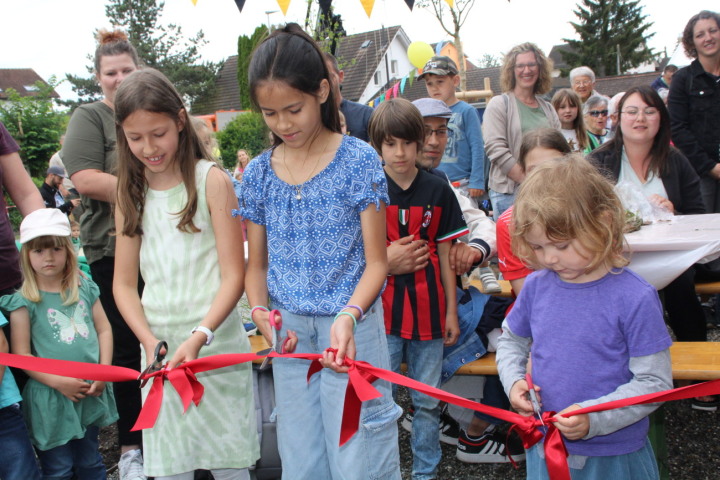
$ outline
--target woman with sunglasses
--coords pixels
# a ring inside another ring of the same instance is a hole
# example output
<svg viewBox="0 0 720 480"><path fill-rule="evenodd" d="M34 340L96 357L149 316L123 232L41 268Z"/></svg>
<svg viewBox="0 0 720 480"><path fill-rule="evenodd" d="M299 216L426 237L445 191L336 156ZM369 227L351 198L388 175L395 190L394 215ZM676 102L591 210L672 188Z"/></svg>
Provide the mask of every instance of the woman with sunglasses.
<svg viewBox="0 0 720 480"><path fill-rule="evenodd" d="M608 106L610 101L607 97L600 95L593 95L584 103L583 108L584 118L588 136L589 144L589 151L596 149L606 141L608 132L607 125L609 111Z"/></svg>
<svg viewBox="0 0 720 480"><path fill-rule="evenodd" d="M644 193L650 202L677 215L706 213L700 193L700 180L687 158L677 149L670 145L670 117L662 99L652 87L646 85L629 89L618 103L619 123L614 137L589 155L590 160L616 182L625 181L633 184ZM669 323L678 341L707 341L707 328L703 310L694 289L695 267L691 267L672 282L664 290L665 308L668 314ZM692 408L703 410L716 410L718 405L717 397L702 397L693 399Z"/></svg>
<svg viewBox="0 0 720 480"><path fill-rule="evenodd" d="M489 194L493 209L493 215L495 220L514 203L515 191L525 175L517 162L524 132L539 128L548 127L560 129L561 125L557 113L551 104L539 97L552 89L552 62L534 43L524 43L514 47L506 54L501 71L501 87L505 93L491 99L484 114L482 127L487 157L490 161L489 178Z"/></svg>

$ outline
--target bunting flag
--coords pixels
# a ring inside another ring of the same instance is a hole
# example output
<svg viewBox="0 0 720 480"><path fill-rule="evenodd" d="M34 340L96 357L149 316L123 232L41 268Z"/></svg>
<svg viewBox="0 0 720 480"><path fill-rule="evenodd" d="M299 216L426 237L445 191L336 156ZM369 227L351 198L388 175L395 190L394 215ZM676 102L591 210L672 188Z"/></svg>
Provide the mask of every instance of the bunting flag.
<svg viewBox="0 0 720 480"><path fill-rule="evenodd" d="M198 5L197 4L197 0L191 0L194 6Z"/></svg>
<svg viewBox="0 0 720 480"><path fill-rule="evenodd" d="M290 3L290 0L277 0L277 2L283 14L283 15L287 15L287 11Z"/></svg>
<svg viewBox="0 0 720 480"><path fill-rule="evenodd" d="M375 1L375 0L360 0L361 3L369 19L371 16L372 11Z"/></svg>
<svg viewBox="0 0 720 480"><path fill-rule="evenodd" d="M448 4L450 8L453 8L454 4L454 0L445 0L447 4Z"/></svg>
<svg viewBox="0 0 720 480"><path fill-rule="evenodd" d="M393 97L398 97L399 95L399 91L400 83L398 82L393 86L392 91L393 89Z"/></svg>
<svg viewBox="0 0 720 480"><path fill-rule="evenodd" d="M413 5L414 7L415 0L405 0L405 2L411 11L413 10Z"/></svg>
<svg viewBox="0 0 720 480"><path fill-rule="evenodd" d="M416 70L411 70L409 74L409 85L410 87L413 85L415 76L416 74Z"/></svg>
<svg viewBox="0 0 720 480"><path fill-rule="evenodd" d="M400 83L400 90L401 94L404 94L406 83L408 78L407 74L405 77L403 77Z"/></svg>
<svg viewBox="0 0 720 480"><path fill-rule="evenodd" d="M241 13L245 3L245 0L235 0L235 3L240 13ZM198 0L194 0L195 3Z"/></svg>

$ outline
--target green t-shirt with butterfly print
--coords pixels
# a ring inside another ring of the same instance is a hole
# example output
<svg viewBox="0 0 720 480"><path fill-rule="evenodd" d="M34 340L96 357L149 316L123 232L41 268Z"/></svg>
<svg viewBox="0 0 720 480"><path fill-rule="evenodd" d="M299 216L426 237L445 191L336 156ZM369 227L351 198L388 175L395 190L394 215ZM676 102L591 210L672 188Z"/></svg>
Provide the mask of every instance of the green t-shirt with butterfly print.
<svg viewBox="0 0 720 480"><path fill-rule="evenodd" d="M92 308L99 297L99 290L96 283L82 277L79 289L79 302L65 306L59 293L41 292L42 299L37 303L28 300L18 292L0 298L0 307L11 312L24 307L28 310L31 327L31 352L38 357L93 363L99 362L99 343L92 316ZM111 383L106 384L106 388L99 397L90 396L77 403L72 402L58 391L30 378L23 392L23 410L33 444L41 450L47 450L67 443L71 440L81 438L85 435L86 427L91 425L101 427L111 424L118 419Z"/></svg>

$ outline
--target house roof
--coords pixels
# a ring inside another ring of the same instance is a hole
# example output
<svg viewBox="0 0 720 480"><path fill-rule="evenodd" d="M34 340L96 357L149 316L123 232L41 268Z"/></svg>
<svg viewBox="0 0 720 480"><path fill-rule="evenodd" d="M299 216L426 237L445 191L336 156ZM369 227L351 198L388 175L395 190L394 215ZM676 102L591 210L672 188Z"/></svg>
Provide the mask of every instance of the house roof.
<svg viewBox="0 0 720 480"><path fill-rule="evenodd" d="M392 40L402 30L400 26L394 26L348 36L341 40L335 54L340 67L344 72L344 80L342 86L342 97L356 102L365 90Z"/></svg>
<svg viewBox="0 0 720 480"><path fill-rule="evenodd" d="M618 93L626 91L632 87L643 85L650 85L658 76L659 72L647 72L649 73L630 74L626 75L605 77L596 79L595 90L605 96L611 97ZM553 89L570 88L569 78L555 78L553 84Z"/></svg>
<svg viewBox="0 0 720 480"><path fill-rule="evenodd" d="M548 56L553 62L554 69L558 70L561 69L566 69L570 67L564 59L561 52L573 52L574 50L570 45L566 44L560 44L553 46Z"/></svg>
<svg viewBox="0 0 720 480"><path fill-rule="evenodd" d="M227 58L217 74L216 81L216 91L213 99L206 102L200 105L195 105L193 109L193 114L199 115L212 113L222 110L241 110L239 86L237 78L238 62L238 56L234 55Z"/></svg>
<svg viewBox="0 0 720 480"><path fill-rule="evenodd" d="M34 84L39 81L46 85L48 83L38 75L32 68L12 69L8 69L0 68L0 100L8 100L7 90L11 88L15 90L22 96L36 96L38 92L33 89ZM59 98L59 96L54 90L50 93L52 98Z"/></svg>

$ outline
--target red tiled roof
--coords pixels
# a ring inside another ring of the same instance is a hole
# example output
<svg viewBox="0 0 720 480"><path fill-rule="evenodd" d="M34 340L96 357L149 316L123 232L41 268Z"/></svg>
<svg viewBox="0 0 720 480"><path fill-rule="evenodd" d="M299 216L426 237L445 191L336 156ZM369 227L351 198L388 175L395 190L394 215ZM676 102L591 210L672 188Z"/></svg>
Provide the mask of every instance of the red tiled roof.
<svg viewBox="0 0 720 480"><path fill-rule="evenodd" d="M34 96L38 93L32 90L32 86L39 81L47 85L47 84L32 68L14 69L6 69L0 68L0 100L8 100L7 90L11 88L15 90L22 96ZM51 94L52 98L59 98L59 95L53 90Z"/></svg>

